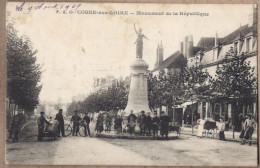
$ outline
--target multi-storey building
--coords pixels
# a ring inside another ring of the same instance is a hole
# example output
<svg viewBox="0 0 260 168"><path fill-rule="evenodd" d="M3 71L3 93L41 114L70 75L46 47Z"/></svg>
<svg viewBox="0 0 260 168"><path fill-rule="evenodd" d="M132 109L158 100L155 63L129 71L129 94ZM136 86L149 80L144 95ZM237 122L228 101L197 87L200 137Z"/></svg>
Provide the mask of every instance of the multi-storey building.
<svg viewBox="0 0 260 168"><path fill-rule="evenodd" d="M202 37L195 47L193 44L193 40L192 35L186 36L183 42L180 43L180 49L163 61L158 57L162 57L163 52L157 52L157 60L155 68L152 72L155 74L160 70L165 69L163 70L174 72L180 72L181 67L185 67L186 62L188 67L201 65L205 71L208 71L211 76L215 76L217 66L222 64L226 54L231 48L240 56L244 56L250 63L250 67L255 67L254 75L257 76L257 9L254 5L253 11L249 18L248 24L241 26L221 39L217 34L213 37ZM240 119L239 117L244 116L248 113L257 113L257 102L256 98L249 98L239 105L225 102L221 100L216 99L201 101L185 102L178 108L183 108L183 114L173 114L171 115L176 116L175 121L181 123L183 119L186 120L185 109L193 107L195 119L202 118L200 119L209 118L215 118L223 117L228 124L226 125L239 125ZM161 44L157 50L163 47Z"/></svg>

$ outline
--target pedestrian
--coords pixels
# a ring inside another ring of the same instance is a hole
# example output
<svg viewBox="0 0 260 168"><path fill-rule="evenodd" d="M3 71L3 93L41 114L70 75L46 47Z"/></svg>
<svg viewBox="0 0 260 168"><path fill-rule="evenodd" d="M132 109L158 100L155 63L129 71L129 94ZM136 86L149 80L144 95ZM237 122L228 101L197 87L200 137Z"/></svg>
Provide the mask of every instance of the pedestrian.
<svg viewBox="0 0 260 168"><path fill-rule="evenodd" d="M160 120L157 115L157 112L154 113L154 118L152 120L152 125L153 133L153 137L157 136L158 138L158 132L159 128Z"/></svg>
<svg viewBox="0 0 260 168"><path fill-rule="evenodd" d="M146 118L145 111L141 111L141 114L139 118L139 123L140 131L140 135L145 135L146 122Z"/></svg>
<svg viewBox="0 0 260 168"><path fill-rule="evenodd" d="M242 143L243 145L248 138L248 142L250 146L251 145L252 137L252 135L256 126L256 123L254 119L253 119L251 114L249 114L247 119L245 120L244 129L245 131Z"/></svg>
<svg viewBox="0 0 260 168"><path fill-rule="evenodd" d="M108 113L106 116L105 122L106 124L106 130L104 130L110 133L111 129L111 125L112 119Z"/></svg>
<svg viewBox="0 0 260 168"><path fill-rule="evenodd" d="M22 111L23 110L19 110L17 115L14 116L12 120L10 135L10 138L11 136L14 143L15 143L19 141L19 135L23 125L25 122L25 117ZM12 135L13 133L13 137Z"/></svg>
<svg viewBox="0 0 260 168"><path fill-rule="evenodd" d="M128 115L128 120L129 132L131 135L135 132L136 120L137 118L135 114L133 114L133 110L131 110L130 113L129 117Z"/></svg>
<svg viewBox="0 0 260 168"><path fill-rule="evenodd" d="M89 126L90 122L90 117L89 117L87 112L85 112L85 116L83 118L83 124L85 136L88 136L86 135L90 136L90 130Z"/></svg>
<svg viewBox="0 0 260 168"><path fill-rule="evenodd" d="M201 119L200 118L198 127L197 132L197 137L198 137L202 138L204 131L204 127L206 120Z"/></svg>
<svg viewBox="0 0 260 168"><path fill-rule="evenodd" d="M116 134L121 134L122 132L122 123L123 121L121 117L119 116L121 115L118 115L115 120L115 124L114 128L116 132Z"/></svg>
<svg viewBox="0 0 260 168"><path fill-rule="evenodd" d="M44 112L40 112L40 117L37 118L38 130L38 141L42 141L42 139L44 131L44 123L48 124L49 125L50 124L46 119L44 116Z"/></svg>
<svg viewBox="0 0 260 168"><path fill-rule="evenodd" d="M164 111L162 111L160 119L161 129L160 128L160 133L163 139L165 135L166 139L168 139L169 124L170 120L169 116L166 115Z"/></svg>
<svg viewBox="0 0 260 168"><path fill-rule="evenodd" d="M223 120L221 119L220 118L219 132L219 140L225 140L225 133L224 135L225 128L225 124Z"/></svg>
<svg viewBox="0 0 260 168"><path fill-rule="evenodd" d="M59 111L56 115L55 120L57 120L59 123L58 128L58 132L57 130L58 133L59 138L60 136L60 132L62 135L62 137L65 137L64 126L64 118L62 112L63 114L63 109L59 109Z"/></svg>
<svg viewBox="0 0 260 168"><path fill-rule="evenodd" d="M146 118L145 122L146 122L145 126L146 125L147 132L147 136L151 136L152 124L152 119L150 114L152 113L148 112Z"/></svg>
<svg viewBox="0 0 260 168"><path fill-rule="evenodd" d="M189 111L186 117L186 127L189 127L190 125L190 117L191 119Z"/></svg>
<svg viewBox="0 0 260 168"><path fill-rule="evenodd" d="M103 127L104 121L104 119L102 114L100 113L99 113L97 118L96 129L98 133L101 133L104 129L104 125Z"/></svg>
<svg viewBox="0 0 260 168"><path fill-rule="evenodd" d="M79 125L81 118L78 114L78 111L76 110L73 112L76 113L72 116L71 120L73 123L73 129L72 136L76 136L74 135L78 136L79 129Z"/></svg>
<svg viewBox="0 0 260 168"><path fill-rule="evenodd" d="M247 116L246 116L242 118L241 125L241 132L239 138L241 139L241 143L242 142L245 132L245 122L247 118Z"/></svg>

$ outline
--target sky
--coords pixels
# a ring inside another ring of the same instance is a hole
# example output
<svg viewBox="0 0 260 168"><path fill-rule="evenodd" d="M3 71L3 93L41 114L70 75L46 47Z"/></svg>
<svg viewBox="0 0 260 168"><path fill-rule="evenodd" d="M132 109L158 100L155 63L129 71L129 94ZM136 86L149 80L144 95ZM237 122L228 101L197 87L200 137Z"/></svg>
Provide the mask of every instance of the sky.
<svg viewBox="0 0 260 168"><path fill-rule="evenodd" d="M37 58L38 63L42 64L43 73L41 83L43 86L40 96L40 101L53 101L62 100L63 103L71 102L72 98L81 95L86 95L93 90L94 77L104 77L107 75L113 75L117 77L129 75L129 66L136 56L134 43L137 37L134 30L134 22L138 30L141 26L144 35L148 37L148 40L144 39L143 59L149 64L149 70L153 69L155 62L157 45L161 40L164 48L164 60L174 52L179 50L180 43L186 35L192 34L195 46L201 37L214 37L217 31L218 37L223 37L243 25L248 24L248 16L252 11L252 5L202 5L189 4L185 5L177 4L117 4L71 3L61 3L58 5L70 5L70 7L79 5L77 11L95 10L98 11L127 11L130 13L136 13L136 11L153 12L195 12L208 13L209 16L179 16L172 15L168 16L146 15L91 15L75 13L73 14L57 14L56 9L45 9L31 10L28 14L28 8L43 4L40 2L27 2L23 5L23 9L18 12L16 7L21 6L22 2L8 2L7 6L8 20L15 20L15 27L18 31L20 35L25 35L29 37L32 42L34 49L38 49ZM56 3L43 3L47 6L52 6Z"/></svg>

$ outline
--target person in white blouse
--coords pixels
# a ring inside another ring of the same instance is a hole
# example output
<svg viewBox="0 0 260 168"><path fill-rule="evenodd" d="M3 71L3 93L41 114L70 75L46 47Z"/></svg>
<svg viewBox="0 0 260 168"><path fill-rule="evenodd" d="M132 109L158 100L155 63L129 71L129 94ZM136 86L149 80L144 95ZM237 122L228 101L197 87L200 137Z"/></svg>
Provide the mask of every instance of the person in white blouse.
<svg viewBox="0 0 260 168"><path fill-rule="evenodd" d="M225 140L225 133L224 135L225 128L225 124L223 120L221 119L220 118L219 132L219 140Z"/></svg>

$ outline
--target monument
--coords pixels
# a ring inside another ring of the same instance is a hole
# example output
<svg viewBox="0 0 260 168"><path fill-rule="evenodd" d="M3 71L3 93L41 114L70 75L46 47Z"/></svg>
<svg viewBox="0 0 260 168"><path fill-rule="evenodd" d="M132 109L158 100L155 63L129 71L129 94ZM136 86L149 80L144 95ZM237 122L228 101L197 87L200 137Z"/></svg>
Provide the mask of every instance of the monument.
<svg viewBox="0 0 260 168"><path fill-rule="evenodd" d="M137 32L135 25L134 24L134 29L138 37L136 41L135 40L136 48L136 57L133 63L130 64L131 75L130 88L129 92L127 105L125 110L125 115L129 115L130 114L130 110L133 110L134 114L139 115L141 114L141 111L150 112L150 110L148 102L148 95L147 84L148 64L142 59L143 53L143 38L148 39L143 33L142 35L142 31L141 27Z"/></svg>

